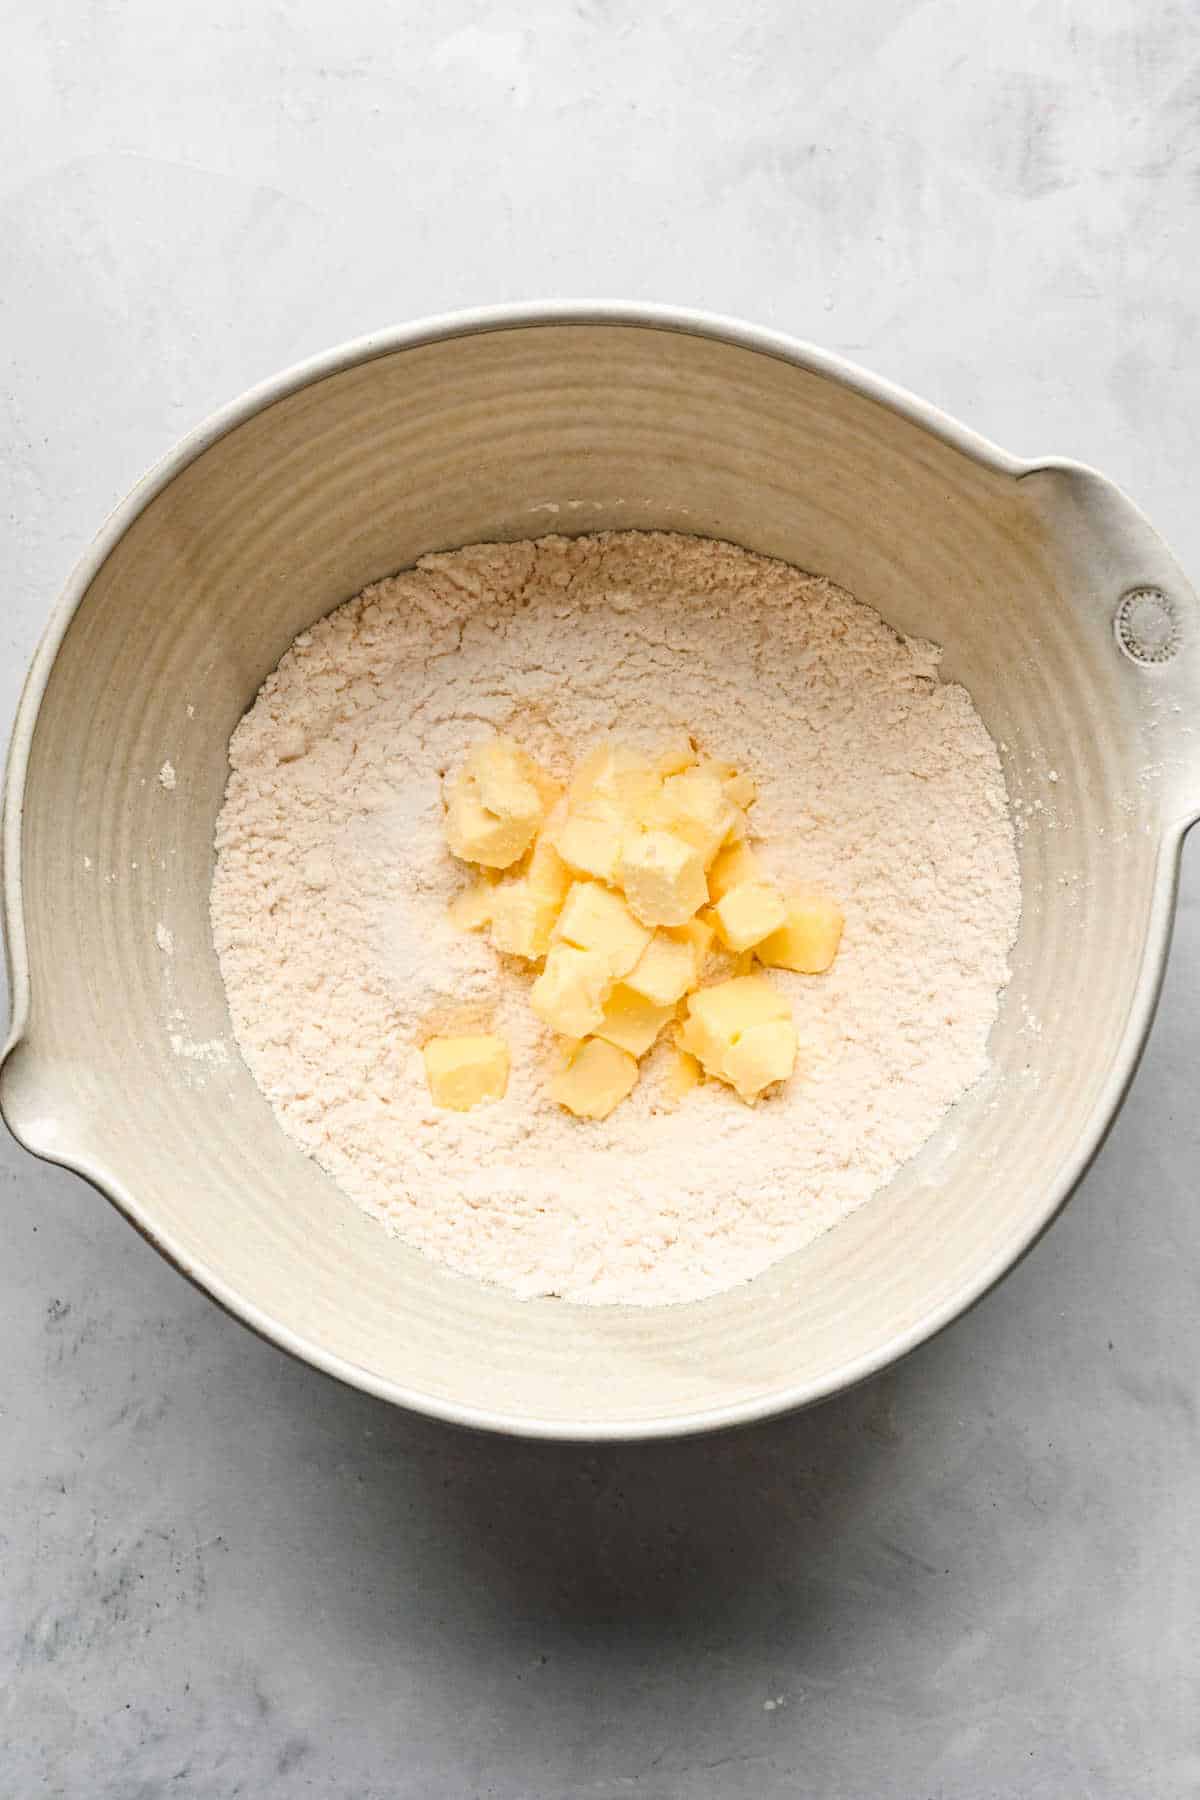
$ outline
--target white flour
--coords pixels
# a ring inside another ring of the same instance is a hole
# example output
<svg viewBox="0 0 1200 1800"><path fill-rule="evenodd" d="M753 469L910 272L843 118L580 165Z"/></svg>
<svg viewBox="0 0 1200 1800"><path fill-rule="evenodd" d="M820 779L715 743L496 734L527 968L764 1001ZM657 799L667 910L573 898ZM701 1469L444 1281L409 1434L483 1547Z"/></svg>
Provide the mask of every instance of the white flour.
<svg viewBox="0 0 1200 1800"><path fill-rule="evenodd" d="M1020 907L1014 840L997 753L964 690L938 682L936 648L899 637L873 612L830 583L717 542L666 534L626 533L463 548L374 586L297 638L233 735L212 896L212 923L238 1045L283 1127L369 1212L436 1259L524 1294L645 1304L692 1299L735 1284L803 1245L859 1205L926 1141L947 1109L981 1074ZM771 974L789 992L808 1062L782 1091L750 1108L713 1083L672 1108L664 1089L665 1049L653 1053L633 1097L600 1125L569 1118L546 1098L548 1040L528 1007L529 973L448 924L445 907L466 878L443 845L441 785L473 739L503 730L561 776L600 733L637 743L681 728L758 779L761 797L752 815L769 875L824 884L846 909L844 946L829 976ZM506 1099L464 1115L437 1110L427 1092L420 1046L432 1032L462 1025L495 1028L510 1040L513 1068Z"/></svg>

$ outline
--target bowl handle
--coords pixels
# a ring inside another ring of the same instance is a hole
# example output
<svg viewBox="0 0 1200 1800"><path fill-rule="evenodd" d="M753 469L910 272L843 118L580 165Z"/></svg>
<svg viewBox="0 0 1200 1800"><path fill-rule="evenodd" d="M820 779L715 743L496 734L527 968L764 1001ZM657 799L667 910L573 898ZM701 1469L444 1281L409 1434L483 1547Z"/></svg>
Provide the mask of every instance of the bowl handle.
<svg viewBox="0 0 1200 1800"><path fill-rule="evenodd" d="M33 1155L54 1160L53 1147L57 1133L53 1109L41 1102L35 1063L26 1040L15 1033L0 1050L0 1118L16 1141Z"/></svg>
<svg viewBox="0 0 1200 1800"><path fill-rule="evenodd" d="M1047 459L1028 465L1017 480L1038 511L1051 542L1060 543L1075 570L1085 569L1099 628L1106 632L1114 657L1120 658L1155 745L1154 765L1160 770L1162 803L1168 825L1184 828L1200 819L1200 737L1193 728L1200 711L1200 600L1172 552L1132 500L1103 475L1085 465L1064 459Z"/></svg>

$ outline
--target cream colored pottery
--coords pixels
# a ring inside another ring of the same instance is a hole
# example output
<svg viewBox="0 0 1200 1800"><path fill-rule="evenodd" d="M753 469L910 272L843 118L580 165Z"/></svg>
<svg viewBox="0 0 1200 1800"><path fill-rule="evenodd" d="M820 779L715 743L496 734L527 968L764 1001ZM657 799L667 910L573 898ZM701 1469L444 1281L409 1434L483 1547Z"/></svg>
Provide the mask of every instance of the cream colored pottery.
<svg viewBox="0 0 1200 1800"><path fill-rule="evenodd" d="M182 1270L254 1329L317 1366L388 1400L479 1427L557 1438L639 1438L693 1432L810 1404L880 1369L944 1326L1008 1270L1064 1204L1115 1115L1145 1039L1166 956L1181 838L1200 808L1200 633L1193 590L1142 515L1100 475L1073 463L1015 460L889 385L789 339L719 319L657 308L584 304L512 308L446 317L357 342L266 382L193 433L116 511L70 581L34 661L13 733L5 796L3 885L15 1016L0 1075L0 1109L23 1145L85 1176ZM955 1110L922 1155L848 1222L748 1285L689 1307L623 1310L524 1302L441 1271L372 1224L280 1131L234 1048L206 913L214 831L231 729L293 636L367 583L432 551L485 539L654 526L714 535L834 577L903 630L937 640L997 740L1020 819L1024 911L1011 982L992 1041L994 1075ZM156 945L157 924L173 934L172 958Z"/></svg>

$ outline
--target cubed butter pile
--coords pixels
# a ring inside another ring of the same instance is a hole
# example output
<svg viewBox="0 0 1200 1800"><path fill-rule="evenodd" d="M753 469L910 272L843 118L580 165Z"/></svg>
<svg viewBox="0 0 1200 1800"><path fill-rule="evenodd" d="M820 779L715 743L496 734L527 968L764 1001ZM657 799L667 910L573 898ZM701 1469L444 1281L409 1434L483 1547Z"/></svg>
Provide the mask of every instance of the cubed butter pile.
<svg viewBox="0 0 1200 1800"><path fill-rule="evenodd" d="M478 867L478 879L451 906L451 917L462 930L490 929L495 948L538 967L529 997L533 1011L562 1039L562 1063L551 1084L553 1099L579 1117L604 1118L633 1090L642 1059L671 1025L677 1054L669 1085L678 1097L705 1075L723 1080L747 1101L792 1075L798 1044L788 1001L753 964L818 975L830 967L839 949L843 920L837 905L817 889L786 895L766 877L750 844L748 814L757 794L747 774L700 754L683 735L651 756L608 742L583 759L565 792L512 741L500 736L473 748L448 795L445 834L455 856ZM504 1095L509 1051L500 1037L433 1038L424 1050L430 1090L436 1104L460 1110ZM717 949L725 953L723 973L705 983Z"/></svg>

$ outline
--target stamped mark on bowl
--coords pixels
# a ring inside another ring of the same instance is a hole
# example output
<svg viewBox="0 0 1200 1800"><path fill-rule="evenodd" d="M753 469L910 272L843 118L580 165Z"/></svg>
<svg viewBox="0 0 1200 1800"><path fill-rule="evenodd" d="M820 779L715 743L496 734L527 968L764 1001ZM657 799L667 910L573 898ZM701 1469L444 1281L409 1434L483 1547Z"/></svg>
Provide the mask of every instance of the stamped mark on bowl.
<svg viewBox="0 0 1200 1800"><path fill-rule="evenodd" d="M1128 590L1119 601L1114 617L1114 630L1119 647L1132 660L1140 665L1161 664L1172 660L1178 650L1180 634L1176 609L1167 595L1158 587L1140 586Z"/></svg>

